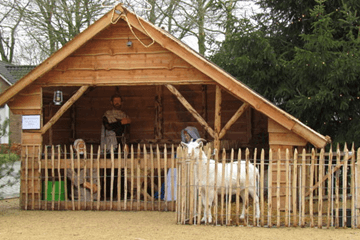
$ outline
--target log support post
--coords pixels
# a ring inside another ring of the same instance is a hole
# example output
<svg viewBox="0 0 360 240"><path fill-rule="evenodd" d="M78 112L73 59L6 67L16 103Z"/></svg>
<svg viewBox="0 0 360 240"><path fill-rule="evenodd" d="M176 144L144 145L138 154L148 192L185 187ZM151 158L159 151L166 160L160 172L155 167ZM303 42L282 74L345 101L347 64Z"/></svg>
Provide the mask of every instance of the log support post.
<svg viewBox="0 0 360 240"><path fill-rule="evenodd" d="M203 118L207 123L208 119L208 105L207 101L208 103L207 94L207 85L202 85L202 116ZM205 139L209 138L207 136L207 131L205 130L204 129L203 134L203 135Z"/></svg>
<svg viewBox="0 0 360 240"><path fill-rule="evenodd" d="M214 138L214 148L218 150L217 153L220 152L220 141L221 123L221 108L222 96L221 89L217 84L216 87L215 104L215 108L214 127L214 133L215 131Z"/></svg>
<svg viewBox="0 0 360 240"><path fill-rule="evenodd" d="M155 124L154 131L155 139L158 140L163 138L163 105L162 101L163 97L163 88L160 84L159 86L156 86L155 101Z"/></svg>
<svg viewBox="0 0 360 240"><path fill-rule="evenodd" d="M76 139L76 107L74 103L71 108L71 137L74 139Z"/></svg>

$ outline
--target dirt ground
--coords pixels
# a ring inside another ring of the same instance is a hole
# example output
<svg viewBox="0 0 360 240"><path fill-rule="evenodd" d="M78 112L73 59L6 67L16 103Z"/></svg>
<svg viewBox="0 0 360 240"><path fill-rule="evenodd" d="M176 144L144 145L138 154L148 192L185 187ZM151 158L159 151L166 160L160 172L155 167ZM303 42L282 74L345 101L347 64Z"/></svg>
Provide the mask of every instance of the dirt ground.
<svg viewBox="0 0 360 240"><path fill-rule="evenodd" d="M244 239L248 240L255 239L275 239L279 240L284 239L337 239L360 239L360 230L354 229L327 229L295 228L281 228L239 227L211 226L200 226L178 225L175 220L175 213L171 212L129 212L107 211L95 212L97 211L25 211L19 209L19 198L0 200L0 239L4 240L11 239L19 240L24 239L29 240L34 239L38 240L43 239L126 239L139 240L162 239L200 240L201 239Z"/></svg>

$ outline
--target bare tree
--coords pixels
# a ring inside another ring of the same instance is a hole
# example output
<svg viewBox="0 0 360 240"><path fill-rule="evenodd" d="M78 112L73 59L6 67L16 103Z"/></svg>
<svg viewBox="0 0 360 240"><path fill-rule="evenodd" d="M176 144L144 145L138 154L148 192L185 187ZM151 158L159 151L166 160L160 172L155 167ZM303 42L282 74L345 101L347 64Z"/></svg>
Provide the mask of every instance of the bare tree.
<svg viewBox="0 0 360 240"><path fill-rule="evenodd" d="M14 1L0 1L0 52L2 60L8 62L12 62L15 54L22 59L17 62L22 62L26 61L28 63L37 64L42 61L51 54L60 48L75 36L88 27L108 10L102 7L102 1L96 0L18 0Z"/></svg>
<svg viewBox="0 0 360 240"><path fill-rule="evenodd" d="M17 39L17 32L18 34L20 24L23 19L25 10L29 3L27 0L24 4L20 4L15 1L0 1L0 7L3 11L0 11L0 50L1 60L5 62L12 63L14 59L14 56Z"/></svg>
<svg viewBox="0 0 360 240"><path fill-rule="evenodd" d="M32 0L28 8L27 8L24 20L25 30L28 36L35 40L41 51L45 53L45 55L49 55L56 51L96 20L100 16L102 15L105 10L101 6L101 2L93 0Z"/></svg>

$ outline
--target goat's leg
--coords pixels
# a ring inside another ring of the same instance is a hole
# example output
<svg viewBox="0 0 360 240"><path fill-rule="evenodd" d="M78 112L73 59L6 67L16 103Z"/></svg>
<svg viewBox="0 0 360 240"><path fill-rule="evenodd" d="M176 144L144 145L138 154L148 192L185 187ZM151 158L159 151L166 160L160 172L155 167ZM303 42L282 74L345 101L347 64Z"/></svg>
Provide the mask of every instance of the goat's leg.
<svg viewBox="0 0 360 240"><path fill-rule="evenodd" d="M206 213L206 208L207 204L205 194L204 194L201 200L202 200L202 204L204 213L203 218L202 217L201 222L205 222L206 221L207 211Z"/></svg>
<svg viewBox="0 0 360 240"><path fill-rule="evenodd" d="M214 199L216 193L214 192L216 191L212 191L209 197L209 200L207 204L208 204L208 211L207 215L208 219L208 223L212 223L212 218L211 209Z"/></svg>
<svg viewBox="0 0 360 240"><path fill-rule="evenodd" d="M256 219L259 219L260 217L259 199L257 194L256 192L256 188L254 187L250 187L249 189L249 193L253 199L254 202L255 200L255 207L254 212L256 209L256 216L255 214Z"/></svg>
<svg viewBox="0 0 360 240"><path fill-rule="evenodd" d="M204 215L202 219L201 218L201 222L206 222L207 219L207 223L211 223L212 221L211 208L214 197L212 196L215 194L214 191L209 191L208 194L208 202L206 201L206 197L202 198L202 202L204 210ZM208 206L208 210L206 212L206 206ZM202 195L205 196L205 193Z"/></svg>
<svg viewBox="0 0 360 240"><path fill-rule="evenodd" d="M245 190L243 189L241 190L240 191L240 196L242 200L242 212L240 216L240 219L244 219L245 215Z"/></svg>

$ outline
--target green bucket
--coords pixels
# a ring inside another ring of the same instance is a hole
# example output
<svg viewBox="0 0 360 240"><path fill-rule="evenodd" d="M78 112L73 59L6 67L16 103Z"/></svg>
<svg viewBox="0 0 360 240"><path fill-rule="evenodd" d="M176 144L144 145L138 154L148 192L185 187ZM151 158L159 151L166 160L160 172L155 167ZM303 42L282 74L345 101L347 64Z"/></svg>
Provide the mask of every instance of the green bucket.
<svg viewBox="0 0 360 240"><path fill-rule="evenodd" d="M64 201L65 199L65 185L64 181L54 181L54 185L52 181L48 181L48 186L47 193L45 193L45 181L43 181L42 184L42 193L43 200L52 201L52 200L57 201L60 199L60 201ZM53 187L55 192L54 194L54 198L53 200L52 195ZM59 191L59 183L60 185L60 194Z"/></svg>

